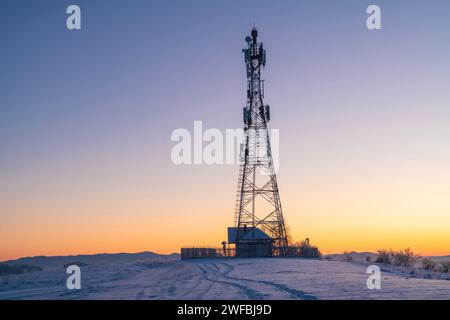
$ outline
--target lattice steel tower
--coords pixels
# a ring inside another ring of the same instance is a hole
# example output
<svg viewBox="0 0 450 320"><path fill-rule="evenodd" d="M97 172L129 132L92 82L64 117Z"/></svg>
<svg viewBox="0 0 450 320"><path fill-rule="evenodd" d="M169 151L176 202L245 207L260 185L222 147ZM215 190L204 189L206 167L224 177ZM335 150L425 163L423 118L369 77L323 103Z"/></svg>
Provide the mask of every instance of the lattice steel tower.
<svg viewBox="0 0 450 320"><path fill-rule="evenodd" d="M235 225L237 229L236 244L250 239L248 233L257 228L263 231L274 240L273 255L285 255L288 247L287 233L283 217L276 176L274 169L267 124L270 119L270 108L263 103L264 92L263 83L261 79L261 72L266 62L266 53L262 43L257 42L258 32L254 27L251 32L251 37L246 37L247 47L243 49L246 64L248 89L247 94L247 103L243 110L244 128L244 142L241 151L241 162L238 185L237 199L235 211Z"/></svg>

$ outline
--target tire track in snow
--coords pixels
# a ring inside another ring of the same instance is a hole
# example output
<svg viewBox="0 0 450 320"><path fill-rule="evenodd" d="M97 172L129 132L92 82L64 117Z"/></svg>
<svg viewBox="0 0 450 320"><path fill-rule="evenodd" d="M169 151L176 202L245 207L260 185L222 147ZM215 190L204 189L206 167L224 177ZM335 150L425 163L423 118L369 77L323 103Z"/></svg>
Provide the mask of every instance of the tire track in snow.
<svg viewBox="0 0 450 320"><path fill-rule="evenodd" d="M264 280L255 280L251 279L234 277L229 275L230 272L234 270L234 266L224 263L219 264L225 266L226 270L220 274L224 277L229 280L246 281L254 283L263 284L274 288L280 291L287 293L292 297L296 299L309 300L317 300L317 297L305 293L305 292L295 289L291 288L286 285L270 281ZM216 269L219 273L220 268L216 264L212 264Z"/></svg>
<svg viewBox="0 0 450 320"><path fill-rule="evenodd" d="M204 290L198 294L194 299L194 300L198 300L203 299L203 298L211 289L213 285L213 282L205 278L204 274L203 273L201 269L200 272L200 276L197 280L193 287L191 288L191 292L193 292L195 290ZM206 280L208 284L206 288L197 289L201 286L201 285L203 281L204 281Z"/></svg>
<svg viewBox="0 0 450 320"><path fill-rule="evenodd" d="M232 282L217 279L217 275L215 278L213 273L216 272L216 271L209 268L204 265L198 265L199 270L201 271L202 275L205 279L214 283L218 283L227 285L232 286L240 290L249 299L256 300L260 300L264 298L264 294L262 294L246 286ZM219 277L223 275L219 273Z"/></svg>

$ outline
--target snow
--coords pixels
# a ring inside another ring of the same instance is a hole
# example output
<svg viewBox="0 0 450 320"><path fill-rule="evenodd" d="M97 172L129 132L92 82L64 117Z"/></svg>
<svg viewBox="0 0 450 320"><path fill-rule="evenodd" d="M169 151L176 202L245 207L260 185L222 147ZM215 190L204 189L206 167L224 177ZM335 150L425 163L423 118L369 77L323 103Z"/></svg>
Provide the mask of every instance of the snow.
<svg viewBox="0 0 450 320"><path fill-rule="evenodd" d="M390 273L409 278L437 279L444 280L450 280L450 274L441 272L436 270L425 270L422 265L422 261L426 258L431 260L437 264L450 261L450 256L427 256L423 257L420 257L413 266L407 267L382 264L377 265L386 273ZM373 264L377 257L377 254L369 252L351 252L346 254L332 254L324 256L324 259L335 261L343 261L353 263L362 264L366 266ZM350 258L350 261L345 260Z"/></svg>
<svg viewBox="0 0 450 320"><path fill-rule="evenodd" d="M164 256L151 254L136 256L130 254L125 258L112 255L108 257L88 256L84 260L81 256L66 258L40 258L39 263L45 270L26 274L5 276L0 277L0 299L227 299L303 299L307 300L320 299L450 299L450 281L406 277L382 268L381 290L367 290L366 282L369 275L366 272L367 265L362 263L322 260L286 258L234 259L216 259L181 261L178 255ZM71 261L81 261L89 264L81 267L81 290L67 290L66 285L67 275L63 265ZM34 257L27 263L32 264Z"/></svg>

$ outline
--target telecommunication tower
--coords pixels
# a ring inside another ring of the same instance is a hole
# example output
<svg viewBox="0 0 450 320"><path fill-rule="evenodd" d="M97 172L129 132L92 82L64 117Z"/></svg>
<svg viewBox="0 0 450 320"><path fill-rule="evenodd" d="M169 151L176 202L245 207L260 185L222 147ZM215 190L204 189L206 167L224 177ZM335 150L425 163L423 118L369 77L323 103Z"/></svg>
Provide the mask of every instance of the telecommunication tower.
<svg viewBox="0 0 450 320"><path fill-rule="evenodd" d="M267 124L270 120L270 109L268 105L264 105L263 100L264 95L263 81L261 77L262 70L266 63L266 52L262 43L257 42L258 32L254 27L250 36L246 37L247 46L242 50L245 57L247 76L247 102L243 110L244 132L244 140L241 151L241 161L238 184L237 200L235 210L236 246L243 242L248 243L252 240L252 233L261 230L273 239L273 255L287 255L288 241L279 194L276 175L274 168Z"/></svg>

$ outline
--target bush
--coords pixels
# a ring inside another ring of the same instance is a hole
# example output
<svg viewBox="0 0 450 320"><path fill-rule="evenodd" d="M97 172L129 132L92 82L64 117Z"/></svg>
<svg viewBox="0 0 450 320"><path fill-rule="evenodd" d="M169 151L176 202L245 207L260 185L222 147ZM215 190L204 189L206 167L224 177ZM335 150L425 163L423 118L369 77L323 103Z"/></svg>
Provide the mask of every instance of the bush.
<svg viewBox="0 0 450 320"><path fill-rule="evenodd" d="M347 251L346 251L343 253L344 257L344 261L348 262L352 261L352 258L351 253L350 253Z"/></svg>
<svg viewBox="0 0 450 320"><path fill-rule="evenodd" d="M435 262L428 258L423 258L421 264L422 262L422 268L428 271L432 271L435 270L436 266L436 264Z"/></svg>
<svg viewBox="0 0 450 320"><path fill-rule="evenodd" d="M390 252L388 250L380 249L379 251L378 249L377 256L375 262L376 263L391 264Z"/></svg>
<svg viewBox="0 0 450 320"><path fill-rule="evenodd" d="M388 250L382 249L378 250L377 257L375 263L391 264L397 266L411 267L416 263L420 256L413 253L413 251L408 248L407 249L398 251Z"/></svg>
<svg viewBox="0 0 450 320"><path fill-rule="evenodd" d="M442 273L449 273L450 267L450 261L442 261L439 263L438 270Z"/></svg>
<svg viewBox="0 0 450 320"><path fill-rule="evenodd" d="M410 267L414 265L420 257L420 255L417 255L412 252L408 247L407 249L398 251L390 251L390 254L392 258L392 264L396 266L399 266Z"/></svg>

